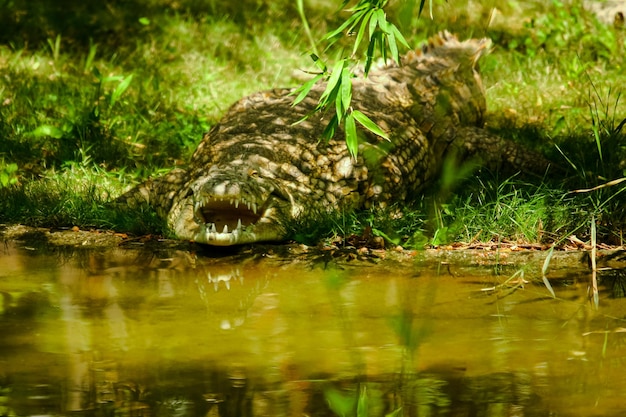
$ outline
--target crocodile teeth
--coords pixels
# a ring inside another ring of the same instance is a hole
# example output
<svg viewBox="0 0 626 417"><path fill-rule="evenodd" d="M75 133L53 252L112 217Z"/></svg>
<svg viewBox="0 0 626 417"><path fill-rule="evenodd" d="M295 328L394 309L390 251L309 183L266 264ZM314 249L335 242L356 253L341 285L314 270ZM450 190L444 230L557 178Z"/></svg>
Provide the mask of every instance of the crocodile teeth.
<svg viewBox="0 0 626 417"><path fill-rule="evenodd" d="M239 200L235 200L234 205L237 210L238 207L240 202Z"/></svg>
<svg viewBox="0 0 626 417"><path fill-rule="evenodd" d="M252 209L251 208L251 203L249 202L248 201L247 206L248 210Z"/></svg>
<svg viewBox="0 0 626 417"><path fill-rule="evenodd" d="M241 229L242 227L241 219L238 219L237 225L236 229Z"/></svg>
<svg viewBox="0 0 626 417"><path fill-rule="evenodd" d="M228 230L228 225L224 225L224 227L222 233L226 234L226 233L230 232Z"/></svg>
<svg viewBox="0 0 626 417"><path fill-rule="evenodd" d="M213 233L216 233L217 231L215 224L216 223L212 223L211 226L211 230L209 230Z"/></svg>
<svg viewBox="0 0 626 417"><path fill-rule="evenodd" d="M257 207L256 203L252 203L252 210L254 214L257 214Z"/></svg>

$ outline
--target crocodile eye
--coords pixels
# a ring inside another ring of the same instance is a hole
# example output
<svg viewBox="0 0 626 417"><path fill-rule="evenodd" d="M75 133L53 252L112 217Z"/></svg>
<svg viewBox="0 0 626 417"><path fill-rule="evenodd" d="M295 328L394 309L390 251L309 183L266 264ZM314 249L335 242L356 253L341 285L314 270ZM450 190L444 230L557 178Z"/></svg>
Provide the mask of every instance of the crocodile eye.
<svg viewBox="0 0 626 417"><path fill-rule="evenodd" d="M258 174L257 170L256 170L252 168L248 169L248 175L251 177L257 177L258 175Z"/></svg>

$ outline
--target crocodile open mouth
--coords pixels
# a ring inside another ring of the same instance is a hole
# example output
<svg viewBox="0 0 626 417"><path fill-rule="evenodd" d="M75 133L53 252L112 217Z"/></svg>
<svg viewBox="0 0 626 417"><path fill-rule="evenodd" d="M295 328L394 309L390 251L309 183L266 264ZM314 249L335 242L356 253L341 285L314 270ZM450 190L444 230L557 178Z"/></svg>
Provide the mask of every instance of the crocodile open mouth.
<svg viewBox="0 0 626 417"><path fill-rule="evenodd" d="M186 202L182 208L181 214L170 219L170 225L178 237L196 242L217 246L226 246L263 241L274 241L283 240L287 234L280 220L282 210L286 204L279 193L272 192L262 199L251 196L232 193L228 194L214 193L196 193L190 192L186 198Z"/></svg>
<svg viewBox="0 0 626 417"><path fill-rule="evenodd" d="M214 198L210 197L205 199L200 203L196 205L195 210L196 219L199 223L204 224L209 233L220 233L224 234L239 231L258 222L263 216L264 208L255 203L247 202L242 199L223 197Z"/></svg>

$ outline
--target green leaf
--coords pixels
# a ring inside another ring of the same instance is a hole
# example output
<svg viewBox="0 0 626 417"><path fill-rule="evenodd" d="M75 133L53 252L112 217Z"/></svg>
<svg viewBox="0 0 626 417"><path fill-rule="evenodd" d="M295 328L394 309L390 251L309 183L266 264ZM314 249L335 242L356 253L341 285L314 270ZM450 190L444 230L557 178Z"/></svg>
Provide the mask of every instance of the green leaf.
<svg viewBox="0 0 626 417"><path fill-rule="evenodd" d="M113 107L115 104L127 89L129 86L133 78L133 74L130 74L129 76L125 78L121 81L113 92L111 96L110 102L110 106Z"/></svg>
<svg viewBox="0 0 626 417"><path fill-rule="evenodd" d="M326 34L321 40L331 40L341 34L347 29L350 30L357 24L361 17L365 12L363 11L359 11L348 18L339 28L338 28L333 31Z"/></svg>
<svg viewBox="0 0 626 417"><path fill-rule="evenodd" d="M15 163L11 163L7 164L4 164L4 171L10 174L12 174L18 171L18 165Z"/></svg>
<svg viewBox="0 0 626 417"><path fill-rule="evenodd" d="M123 81L124 77L119 75L113 75L111 76L103 77L101 80L102 83L114 82L119 81Z"/></svg>
<svg viewBox="0 0 626 417"><path fill-rule="evenodd" d="M369 406L367 394L367 390L365 385L361 385L361 388L359 394L357 405L357 417L367 417L369 410Z"/></svg>
<svg viewBox="0 0 626 417"><path fill-rule="evenodd" d="M336 95L335 96L335 101L334 99L335 105L336 115L338 123L340 124L343 119L344 113L345 115L345 110L342 105L342 101L340 96Z"/></svg>
<svg viewBox="0 0 626 417"><path fill-rule="evenodd" d="M369 42L366 57L366 61L364 69L365 77L368 74L372 64L375 45L376 43L376 38L374 38Z"/></svg>
<svg viewBox="0 0 626 417"><path fill-rule="evenodd" d="M358 138L354 116L354 112L347 114L344 122L345 130L345 138L347 147L351 155L356 159L358 152Z"/></svg>
<svg viewBox="0 0 626 417"><path fill-rule="evenodd" d="M381 59L385 62L387 61L387 50L385 46L386 44L386 37L385 33L381 31L379 34L380 38L379 42Z"/></svg>
<svg viewBox="0 0 626 417"><path fill-rule="evenodd" d="M151 22L149 18L145 17L140 17L138 20L140 24L146 26L150 25Z"/></svg>
<svg viewBox="0 0 626 417"><path fill-rule="evenodd" d="M341 86L341 92L340 99L342 104L342 108L344 112L350 108L352 95L352 75L350 70L345 66L342 71Z"/></svg>
<svg viewBox="0 0 626 417"><path fill-rule="evenodd" d="M380 229L372 228L372 232L375 236L379 236L383 238L387 241L395 244L396 245L400 244L401 240L400 237L393 237L393 238L381 230ZM364 157L367 159L367 156Z"/></svg>
<svg viewBox="0 0 626 417"><path fill-rule="evenodd" d="M329 406L334 413L339 416L343 417L353 415L355 406L356 399L353 395L349 394L345 394L339 390L331 386L326 386L324 389L324 396Z"/></svg>
<svg viewBox="0 0 626 417"><path fill-rule="evenodd" d="M342 72L344 66L346 61L345 59L337 62L334 67L328 81L326 88L324 92L320 98L320 102L324 107L328 101L326 99L331 96L331 94L339 82Z"/></svg>
<svg viewBox="0 0 626 417"><path fill-rule="evenodd" d="M386 18L386 14L383 9L378 9L374 12L376 12L376 17L378 24L378 25L382 31L386 34L389 32L388 27L389 26L388 22Z"/></svg>
<svg viewBox="0 0 626 417"><path fill-rule="evenodd" d="M324 73L328 72L327 71L327 67L324 61L319 58L316 54L312 53L310 56L311 58L314 62L317 67Z"/></svg>
<svg viewBox="0 0 626 417"><path fill-rule="evenodd" d="M44 137L51 137L55 139L59 139L63 137L63 131L55 126L45 124L41 125L31 132L29 133L37 138Z"/></svg>
<svg viewBox="0 0 626 417"><path fill-rule="evenodd" d="M399 52L393 32L391 32L387 34L387 39L388 39L390 51L392 56L393 60L400 64Z"/></svg>
<svg viewBox="0 0 626 417"><path fill-rule="evenodd" d="M308 94L313 87L319 80L323 78L324 74L318 74L313 78L306 82L295 90L291 95L299 93L292 104L294 106L301 102Z"/></svg>
<svg viewBox="0 0 626 417"><path fill-rule="evenodd" d="M361 23L355 40L352 54L355 55L361 43L366 29L367 29L368 25L368 24L371 20L375 11L376 10L369 10Z"/></svg>
<svg viewBox="0 0 626 417"><path fill-rule="evenodd" d="M358 12L354 14L351 18L353 22L349 27L347 30L347 33L350 34L352 33L355 27L363 18L366 14L367 12L364 10Z"/></svg>
<svg viewBox="0 0 626 417"><path fill-rule="evenodd" d="M87 57L86 56L84 67L83 67L85 72L89 72L87 71L92 67L97 51L97 44L90 44L90 46Z"/></svg>
<svg viewBox="0 0 626 417"><path fill-rule="evenodd" d="M554 246L552 246L549 250L544 262L542 269L542 280L548 291L549 291L553 298L557 298L556 297L555 293L549 281L546 276L547 271L549 267L550 262L554 252Z"/></svg>
<svg viewBox="0 0 626 417"><path fill-rule="evenodd" d="M426 0L421 0L418 13L418 16L421 16Z"/></svg>
<svg viewBox="0 0 626 417"><path fill-rule="evenodd" d="M325 128L322 134L322 139L326 140L327 141L334 137L338 124L337 116L335 114Z"/></svg>
<svg viewBox="0 0 626 417"><path fill-rule="evenodd" d="M598 127L595 123L592 127L592 132L594 135L595 140L600 162L603 162L602 143L600 136L600 132Z"/></svg>
<svg viewBox="0 0 626 417"><path fill-rule="evenodd" d="M376 31L376 28L378 24L377 14L373 11L374 12L370 20L369 21L369 33L370 45Z"/></svg>
<svg viewBox="0 0 626 417"><path fill-rule="evenodd" d="M394 24L390 23L389 26L396 40L400 42L402 45L408 49L412 49L400 31Z"/></svg>
<svg viewBox="0 0 626 417"><path fill-rule="evenodd" d="M322 40L329 40L337 36L343 32L349 25L351 22L350 18L349 20L345 21L340 27L331 32L330 32L323 36Z"/></svg>
<svg viewBox="0 0 626 417"><path fill-rule="evenodd" d="M364 2L360 2L355 6L349 9L346 9L346 11L351 12L359 11L364 10L370 9L372 6L372 5L371 1L362 1ZM344 4L347 4L347 2L344 2Z"/></svg>
<svg viewBox="0 0 626 417"><path fill-rule="evenodd" d="M355 110L350 113L363 127L375 134L387 140L390 140L387 134L375 123L364 114L357 110Z"/></svg>

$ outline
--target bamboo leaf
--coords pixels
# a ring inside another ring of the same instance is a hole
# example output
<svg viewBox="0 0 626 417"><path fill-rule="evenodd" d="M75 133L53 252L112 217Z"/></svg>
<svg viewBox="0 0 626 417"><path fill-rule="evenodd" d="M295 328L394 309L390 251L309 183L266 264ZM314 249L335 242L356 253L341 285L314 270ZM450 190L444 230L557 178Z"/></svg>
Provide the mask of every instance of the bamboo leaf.
<svg viewBox="0 0 626 417"><path fill-rule="evenodd" d="M402 45L408 49L412 49L400 31L394 24L390 23L389 26L397 41L399 41Z"/></svg>
<svg viewBox="0 0 626 417"><path fill-rule="evenodd" d="M375 123L364 114L357 110L355 110L350 113L363 127L375 134L389 141L388 135Z"/></svg>
<svg viewBox="0 0 626 417"><path fill-rule="evenodd" d="M324 130L322 134L322 139L326 140L327 141L334 137L336 131L338 126L338 121L336 115L333 116L333 117L327 125Z"/></svg>
<svg viewBox="0 0 626 417"><path fill-rule="evenodd" d="M366 15L365 15L363 20L360 25L355 41L352 54L356 54L358 48L361 43L366 29L373 15L374 11L375 10L369 10Z"/></svg>
<svg viewBox="0 0 626 417"><path fill-rule="evenodd" d="M358 152L358 138L354 116L354 112L347 114L344 123L345 128L346 144L349 151L352 156L356 159Z"/></svg>
<svg viewBox="0 0 626 417"><path fill-rule="evenodd" d="M360 2L355 6L349 9L346 9L347 11L352 12L363 10L366 10L371 8L371 2L367 1L363 2ZM343 3L346 4L347 4L347 2Z"/></svg>
<svg viewBox="0 0 626 417"><path fill-rule="evenodd" d="M387 48L385 47L386 43L386 37L384 32L380 31L379 34L380 39L379 42L381 59L385 62L387 61Z"/></svg>
<svg viewBox="0 0 626 417"><path fill-rule="evenodd" d="M326 34L322 39L323 40L329 40L337 36L343 32L353 21L354 20L354 16L352 16L347 20L335 30Z"/></svg>
<svg viewBox="0 0 626 417"><path fill-rule="evenodd" d="M291 95L299 93L292 104L294 106L301 102L308 94L313 87L319 80L323 78L324 74L318 74L313 78L306 82L295 90Z"/></svg>
<svg viewBox="0 0 626 417"><path fill-rule="evenodd" d="M323 106L325 106L327 102L327 98L331 96L331 94L339 82L345 62L345 59L337 62L334 67L328 81L326 88L324 92L320 98L320 104L324 103Z"/></svg>
<svg viewBox="0 0 626 417"><path fill-rule="evenodd" d="M370 69L373 62L374 51L378 40L378 36L374 36L370 41L368 45L368 48L366 56L366 62L364 70L366 77L369 72Z"/></svg>
<svg viewBox="0 0 626 417"><path fill-rule="evenodd" d="M400 61L398 48L396 42L395 36L394 36L393 32L391 32L387 34L387 39L388 39L390 51L392 55L393 60L400 64Z"/></svg>
<svg viewBox="0 0 626 417"><path fill-rule="evenodd" d="M368 28L369 26L369 33L370 45L376 31L376 28L378 24L377 15L374 9L372 15L372 16L369 21Z"/></svg>
<svg viewBox="0 0 626 417"><path fill-rule="evenodd" d="M386 14L383 9L380 8L375 11L378 24L379 28L386 34L388 33L388 22L386 18Z"/></svg>
<svg viewBox="0 0 626 417"><path fill-rule="evenodd" d="M349 26L349 27L347 31L348 33L352 32L354 28L364 17L367 13L367 10L364 9L357 12L351 17L353 21L353 24Z"/></svg>
<svg viewBox="0 0 626 417"><path fill-rule="evenodd" d="M367 9L362 9L353 13L340 27L329 33L324 36L321 40L329 40L334 41L332 40L345 32L351 32L353 29L363 17L367 13Z"/></svg>
<svg viewBox="0 0 626 417"><path fill-rule="evenodd" d="M335 100L334 98L335 104L335 106L337 121L339 125L343 119L343 117L345 113L345 109L343 108L341 96L339 95L335 95Z"/></svg>
<svg viewBox="0 0 626 417"><path fill-rule="evenodd" d="M421 0L418 13L418 16L421 16L426 0Z"/></svg>
<svg viewBox="0 0 626 417"><path fill-rule="evenodd" d="M319 58L315 53L312 53L310 56L311 58L314 62L317 67L324 73L328 72L327 71L327 67L324 61Z"/></svg>
<svg viewBox="0 0 626 417"><path fill-rule="evenodd" d="M341 88L341 94L340 96L342 105L342 109L345 111L350 108L351 101L352 95L352 75L350 71L347 67L344 67L342 71Z"/></svg>

